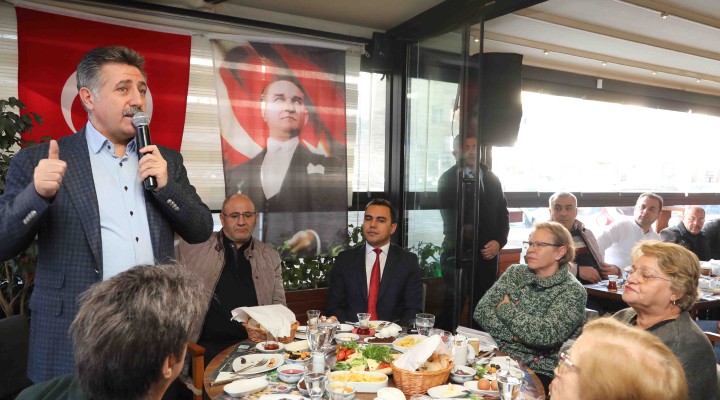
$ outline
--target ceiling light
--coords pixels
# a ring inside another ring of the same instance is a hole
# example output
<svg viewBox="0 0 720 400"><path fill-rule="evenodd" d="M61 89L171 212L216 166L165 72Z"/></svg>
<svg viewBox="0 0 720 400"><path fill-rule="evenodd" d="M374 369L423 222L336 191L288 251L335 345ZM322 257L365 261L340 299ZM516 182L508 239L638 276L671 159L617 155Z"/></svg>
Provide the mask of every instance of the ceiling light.
<svg viewBox="0 0 720 400"><path fill-rule="evenodd" d="M475 37L474 42L478 43L480 41L478 40L480 39L476 38Z"/></svg>
<svg viewBox="0 0 720 400"><path fill-rule="evenodd" d="M652 75L655 76L657 75L657 72L656 71L652 71Z"/></svg>
<svg viewBox="0 0 720 400"><path fill-rule="evenodd" d="M548 50L544 50L543 53L545 55L549 55L549 51Z"/></svg>
<svg viewBox="0 0 720 400"><path fill-rule="evenodd" d="M700 77L699 79L698 77L696 80L696 83L700 83L701 81Z"/></svg>
<svg viewBox="0 0 720 400"><path fill-rule="evenodd" d="M667 19L668 17L668 16L667 12L664 12L664 11L660 13L661 18L663 19Z"/></svg>
<svg viewBox="0 0 720 400"><path fill-rule="evenodd" d="M604 66L608 65L607 64L607 62L603 61L602 61L601 65Z"/></svg>

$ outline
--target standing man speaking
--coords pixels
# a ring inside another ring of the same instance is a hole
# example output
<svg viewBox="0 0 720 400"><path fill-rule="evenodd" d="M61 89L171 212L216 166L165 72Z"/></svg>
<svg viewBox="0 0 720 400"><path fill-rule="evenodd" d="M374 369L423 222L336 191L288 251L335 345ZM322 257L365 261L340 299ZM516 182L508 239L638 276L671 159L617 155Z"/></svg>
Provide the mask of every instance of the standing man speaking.
<svg viewBox="0 0 720 400"><path fill-rule="evenodd" d="M32 311L28 376L34 383L73 372L73 353L68 328L78 310L77 297L94 283L107 279L136 265L169 261L173 256L174 231L191 243L204 242L212 233L212 216L189 182L180 153L154 144L137 150L132 116L145 109L147 86L143 56L123 46L94 48L84 56L76 68L79 96L88 114L88 121L84 128L73 135L22 150L14 157L9 170L4 194L0 198L0 260L9 259L25 249L37 235L39 249L34 292L29 305ZM142 181L149 176L157 178L157 188L152 191L143 190Z"/></svg>

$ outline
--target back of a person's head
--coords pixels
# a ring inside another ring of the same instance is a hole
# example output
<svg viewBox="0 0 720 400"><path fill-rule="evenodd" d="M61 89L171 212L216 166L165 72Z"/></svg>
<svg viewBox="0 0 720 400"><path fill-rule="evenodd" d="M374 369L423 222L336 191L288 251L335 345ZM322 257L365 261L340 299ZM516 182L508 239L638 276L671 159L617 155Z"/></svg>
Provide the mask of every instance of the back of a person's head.
<svg viewBox="0 0 720 400"><path fill-rule="evenodd" d="M70 328L74 346L76 371L83 391L90 399L118 399L129 400L143 398L153 384L161 381L161 369L164 362L171 355L177 360L183 355L195 320L200 314L200 287L181 266L171 265L137 266L93 286L80 297L80 309Z"/></svg>
<svg viewBox="0 0 720 400"><path fill-rule="evenodd" d="M659 339L653 335L640 329L626 325L612 318L600 318L588 323L583 330L582 338L591 345L585 353L579 366L580 380L580 390L584 400L634 400L649 399L682 400L687 399L688 390L684 372L681 365L670 349Z"/></svg>

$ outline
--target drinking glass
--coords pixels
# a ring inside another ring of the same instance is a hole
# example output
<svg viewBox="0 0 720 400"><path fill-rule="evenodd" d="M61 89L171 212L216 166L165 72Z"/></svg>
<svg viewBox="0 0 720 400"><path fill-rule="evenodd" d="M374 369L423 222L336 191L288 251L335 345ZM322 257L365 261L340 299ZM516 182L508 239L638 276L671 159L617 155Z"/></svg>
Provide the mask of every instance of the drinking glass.
<svg viewBox="0 0 720 400"><path fill-rule="evenodd" d="M433 336L436 335L440 336L442 343L450 350L452 349L453 345L453 334L442 329L436 328L432 328L429 333L429 336Z"/></svg>
<svg viewBox="0 0 720 400"><path fill-rule="evenodd" d="M321 346L320 346L323 351L329 350L333 347L332 343L334 339L339 325L334 322L330 321L324 322L318 322L317 328L323 336L321 340Z"/></svg>
<svg viewBox="0 0 720 400"><path fill-rule="evenodd" d="M327 384L327 392L328 390L330 400L344 400L344 395L345 397L347 383L340 381L335 381Z"/></svg>
<svg viewBox="0 0 720 400"><path fill-rule="evenodd" d="M308 310L307 312L308 320L307 325L308 329L309 329L316 326L319 318L321 314L321 310Z"/></svg>
<svg viewBox="0 0 720 400"><path fill-rule="evenodd" d="M322 333L321 330L316 327L312 328L313 329L308 328L307 333L308 346L312 352L316 352L321 350L321 349L325 343L324 342L325 337Z"/></svg>
<svg viewBox="0 0 720 400"><path fill-rule="evenodd" d="M501 400L511 400L515 391L517 391L524 382L524 374L522 370L514 367L507 367L499 370L497 374L498 389L500 393Z"/></svg>
<svg viewBox="0 0 720 400"><path fill-rule="evenodd" d="M429 336L430 330L433 328L435 320L435 316L431 314L423 313L417 313L416 316L416 328L420 335Z"/></svg>
<svg viewBox="0 0 720 400"><path fill-rule="evenodd" d="M322 399L327 381L327 375L329 371L328 367L324 365L317 365L314 363L310 363L305 367L304 380L311 399L316 400Z"/></svg>
<svg viewBox="0 0 720 400"><path fill-rule="evenodd" d="M367 313L357 313L358 321L361 327L368 327L371 316L371 314Z"/></svg>

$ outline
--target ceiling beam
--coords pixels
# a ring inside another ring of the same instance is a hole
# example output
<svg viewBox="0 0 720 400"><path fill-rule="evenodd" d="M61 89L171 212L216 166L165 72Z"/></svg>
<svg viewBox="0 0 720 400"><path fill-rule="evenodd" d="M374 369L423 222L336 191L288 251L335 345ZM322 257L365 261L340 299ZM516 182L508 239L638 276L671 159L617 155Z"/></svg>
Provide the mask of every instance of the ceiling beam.
<svg viewBox="0 0 720 400"><path fill-rule="evenodd" d="M439 4L387 31L387 34L402 40L415 41L437 36L451 31L466 24L475 24L483 20L489 20L525 8L541 3L547 0L446 0Z"/></svg>
<svg viewBox="0 0 720 400"><path fill-rule="evenodd" d="M643 44L649 46L715 60L720 61L720 53L709 51L686 45L659 39L652 38L619 30L587 23L551 14L526 9L517 11L513 14L526 18L574 29L581 31L593 33L622 40Z"/></svg>
<svg viewBox="0 0 720 400"><path fill-rule="evenodd" d="M670 15L701 24L720 29L720 20L709 16L696 13L692 11L671 5L658 0L619 0L619 1L660 13L664 12Z"/></svg>

